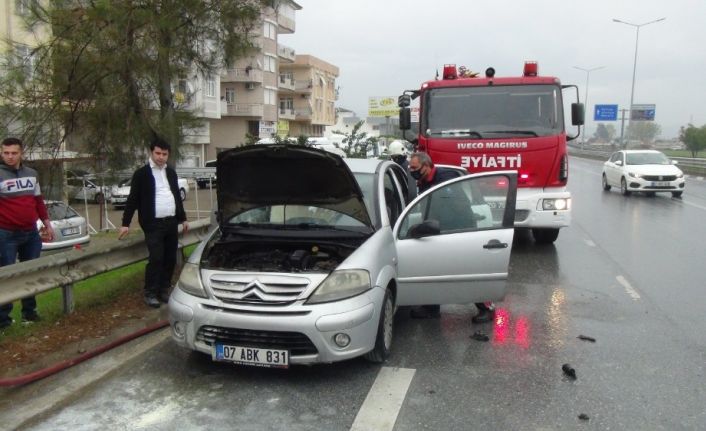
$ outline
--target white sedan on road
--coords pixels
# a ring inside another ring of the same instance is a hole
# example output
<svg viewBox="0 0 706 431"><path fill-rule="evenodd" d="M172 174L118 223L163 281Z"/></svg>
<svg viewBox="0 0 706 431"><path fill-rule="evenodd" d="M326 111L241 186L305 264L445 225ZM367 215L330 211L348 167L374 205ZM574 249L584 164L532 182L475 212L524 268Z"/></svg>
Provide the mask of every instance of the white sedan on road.
<svg viewBox="0 0 706 431"><path fill-rule="evenodd" d="M622 194L627 196L634 192L644 192L652 196L657 192L671 192L673 197L681 197L685 186L684 174L676 165L677 161L671 161L664 153L654 150L621 150L612 154L609 160L604 163L602 177L602 186L605 191L609 191L613 186L619 187Z"/></svg>

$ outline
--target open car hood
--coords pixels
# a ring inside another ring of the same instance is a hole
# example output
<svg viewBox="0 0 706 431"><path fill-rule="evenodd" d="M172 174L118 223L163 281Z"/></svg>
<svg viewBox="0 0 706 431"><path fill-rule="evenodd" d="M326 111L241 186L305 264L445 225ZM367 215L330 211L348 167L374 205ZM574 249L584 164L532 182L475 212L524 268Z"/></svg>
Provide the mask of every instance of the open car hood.
<svg viewBox="0 0 706 431"><path fill-rule="evenodd" d="M345 214L372 228L372 224L365 206L362 193L353 174L340 156L326 151L297 145L274 144L272 145L254 145L237 148L219 153L217 158L216 173L218 180L217 197L220 213L219 222L222 226L233 217L251 209L267 205L301 205L321 207Z"/></svg>

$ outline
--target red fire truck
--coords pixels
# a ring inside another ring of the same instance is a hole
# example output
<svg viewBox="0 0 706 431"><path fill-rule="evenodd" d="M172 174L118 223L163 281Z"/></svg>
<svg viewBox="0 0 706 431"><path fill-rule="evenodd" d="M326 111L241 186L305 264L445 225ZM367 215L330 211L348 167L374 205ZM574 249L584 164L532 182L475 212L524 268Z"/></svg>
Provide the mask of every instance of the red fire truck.
<svg viewBox="0 0 706 431"><path fill-rule="evenodd" d="M574 85L562 85L557 77L538 76L537 62L526 62L522 77L495 77L495 69L487 68L484 78L456 65L444 65L442 78L425 82L419 90L407 90L399 97L400 115L400 127L403 131L411 128L410 101L419 97L419 132L417 138L412 140L418 151L426 151L435 163L462 166L472 173L496 170L518 170L518 186L515 222L516 228L530 228L536 243L552 243L557 239L560 228L570 225L571 211L571 195L567 189L568 171L567 141L575 139L580 135L584 112L583 105L578 102L578 88ZM564 124L563 92L567 89L575 90L576 102L571 104L571 122L577 129L576 135L567 135Z"/></svg>

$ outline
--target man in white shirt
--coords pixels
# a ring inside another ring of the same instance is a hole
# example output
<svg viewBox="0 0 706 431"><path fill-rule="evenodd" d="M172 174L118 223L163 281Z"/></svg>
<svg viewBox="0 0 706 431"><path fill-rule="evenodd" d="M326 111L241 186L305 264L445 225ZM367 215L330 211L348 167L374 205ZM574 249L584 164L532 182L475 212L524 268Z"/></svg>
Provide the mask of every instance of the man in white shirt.
<svg viewBox="0 0 706 431"><path fill-rule="evenodd" d="M160 138L155 138L150 146L151 155L147 164L136 170L132 177L130 193L126 203L118 239L126 237L129 232L129 226L136 209L138 213L138 221L144 233L149 255L145 273L144 298L146 305L156 308L160 308L160 303L168 302L171 280L176 263L176 255L178 247L178 224L183 224L183 232L187 233L188 225L178 188L177 174L174 169L167 165L171 145Z"/></svg>

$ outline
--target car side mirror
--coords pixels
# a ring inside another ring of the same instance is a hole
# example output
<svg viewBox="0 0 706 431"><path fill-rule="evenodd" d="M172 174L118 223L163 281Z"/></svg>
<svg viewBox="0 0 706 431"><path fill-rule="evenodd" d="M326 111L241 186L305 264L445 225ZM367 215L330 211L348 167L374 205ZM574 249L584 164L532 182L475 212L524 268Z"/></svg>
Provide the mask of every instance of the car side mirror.
<svg viewBox="0 0 706 431"><path fill-rule="evenodd" d="M619 160L615 162L615 165L620 166L624 165L623 164L623 162Z"/></svg>
<svg viewBox="0 0 706 431"><path fill-rule="evenodd" d="M673 165L677 165L680 163L676 160L671 160L671 162Z"/></svg>
<svg viewBox="0 0 706 431"><path fill-rule="evenodd" d="M408 237L415 239L419 239L424 237L437 235L440 234L440 226L438 220L427 220L421 223L411 226L408 232Z"/></svg>
<svg viewBox="0 0 706 431"><path fill-rule="evenodd" d="M571 111L572 125L577 126L584 125L584 107L583 103L571 103Z"/></svg>

